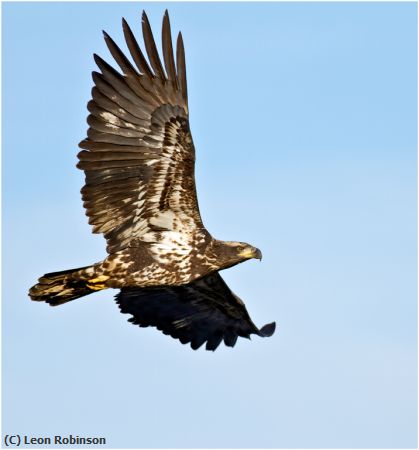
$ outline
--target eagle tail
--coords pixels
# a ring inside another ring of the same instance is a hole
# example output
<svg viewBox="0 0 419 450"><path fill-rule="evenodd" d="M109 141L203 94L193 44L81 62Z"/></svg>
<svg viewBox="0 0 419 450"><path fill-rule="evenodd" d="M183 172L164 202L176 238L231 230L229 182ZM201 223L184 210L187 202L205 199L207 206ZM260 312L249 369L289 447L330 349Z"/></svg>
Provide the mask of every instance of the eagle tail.
<svg viewBox="0 0 419 450"><path fill-rule="evenodd" d="M30 298L34 301L43 301L52 306L60 305L89 294L90 294L100 289L93 287L89 282L90 288L87 280L80 276L83 273L89 272L90 266L45 274L39 279L37 284L30 288L29 293Z"/></svg>

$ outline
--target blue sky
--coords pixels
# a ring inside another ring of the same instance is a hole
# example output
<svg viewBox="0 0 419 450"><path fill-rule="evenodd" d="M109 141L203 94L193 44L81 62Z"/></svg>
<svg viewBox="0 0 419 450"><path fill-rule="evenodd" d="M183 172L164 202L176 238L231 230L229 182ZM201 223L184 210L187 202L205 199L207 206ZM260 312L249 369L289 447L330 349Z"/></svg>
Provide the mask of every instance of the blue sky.
<svg viewBox="0 0 419 450"><path fill-rule="evenodd" d="M3 432L42 436L65 434L106 437L109 447L158 447L400 448L417 447L417 307L416 302L417 34L416 3L3 3ZM84 139L94 51L111 61L100 32L103 28L123 47L120 20L123 15L139 35L140 11L145 7L158 40L163 12L168 6L174 34L181 28L186 48L191 125L197 153L196 177L201 211L208 230L219 239L247 241L263 249L263 262L250 261L222 273L231 287L244 301L258 326L276 319L278 329L273 338L238 342L234 349L222 347L217 352L193 351L153 329L134 328L119 312L110 289L55 309L28 301L27 290L42 273L86 265L105 258L104 238L92 235L79 198L84 174L75 168L78 141Z"/></svg>

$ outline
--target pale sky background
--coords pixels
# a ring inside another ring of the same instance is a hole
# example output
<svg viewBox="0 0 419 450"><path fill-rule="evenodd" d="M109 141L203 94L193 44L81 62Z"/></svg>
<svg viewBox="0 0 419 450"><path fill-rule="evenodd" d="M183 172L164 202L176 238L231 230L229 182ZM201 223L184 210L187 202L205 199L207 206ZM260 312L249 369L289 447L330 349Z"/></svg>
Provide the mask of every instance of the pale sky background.
<svg viewBox="0 0 419 450"><path fill-rule="evenodd" d="M401 448L417 446L416 163L417 110L416 3L200 3L3 3L3 433L42 436L61 434L107 437L108 447L170 447ZM103 237L92 235L79 198L84 174L75 168L78 141L84 139L94 51L111 61L101 34L103 28L124 48L120 19L123 15L139 35L141 9L146 8L158 42L164 8L169 7L173 34L182 29L186 48L191 125L197 152L197 186L202 215L210 233L221 239L247 241L263 249L263 262L251 261L222 273L233 290L244 299L255 324L262 325L276 319L278 332L270 339L239 340L234 350L223 346L214 353L191 349L153 329L141 329L128 324L113 300L113 290L101 292L58 308L30 302L26 291L43 273L91 264L106 256Z"/></svg>

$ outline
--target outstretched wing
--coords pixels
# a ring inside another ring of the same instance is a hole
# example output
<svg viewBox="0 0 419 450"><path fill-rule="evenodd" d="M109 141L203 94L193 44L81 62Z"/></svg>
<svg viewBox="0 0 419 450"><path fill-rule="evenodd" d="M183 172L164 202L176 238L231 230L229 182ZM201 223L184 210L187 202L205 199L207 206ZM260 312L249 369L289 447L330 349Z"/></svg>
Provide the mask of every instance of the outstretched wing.
<svg viewBox="0 0 419 450"><path fill-rule="evenodd" d="M166 10L163 21L162 35L163 65L160 59L146 14L142 14L142 30L149 63L145 58L128 24L123 19L123 28L127 45L137 69L133 65L111 38L105 33L105 40L111 53L121 70L121 74L95 54L95 60L102 73L93 72L94 85L92 92L92 100L88 103L89 115L87 121L90 127L87 136L79 145L84 150L79 153L78 167L85 171L86 183L82 190L82 196L87 215L95 233L103 233L108 243L107 251L112 253L128 246L135 246L135 241L149 231L162 230L190 231L197 227L202 227L196 196L194 174L195 151L189 127L184 47L181 34L177 35L176 64L173 53L169 18Z"/></svg>
<svg viewBox="0 0 419 450"><path fill-rule="evenodd" d="M234 347L238 336L249 338L252 333L264 337L271 336L275 330L275 323L267 324L259 330L252 322L243 302L230 290L217 271L189 284L180 286L168 286L141 288L125 288L115 297L122 313L127 313L133 316L129 321L142 327L153 326L185 344L190 342L192 348L197 349L206 342L206 350L215 350L223 339L227 346Z"/></svg>

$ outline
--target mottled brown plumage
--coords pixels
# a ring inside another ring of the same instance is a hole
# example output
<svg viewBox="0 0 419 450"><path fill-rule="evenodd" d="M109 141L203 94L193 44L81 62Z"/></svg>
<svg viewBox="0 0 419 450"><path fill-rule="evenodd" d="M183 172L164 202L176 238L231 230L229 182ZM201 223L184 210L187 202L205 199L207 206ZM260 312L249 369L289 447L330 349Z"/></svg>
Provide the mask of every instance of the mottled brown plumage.
<svg viewBox="0 0 419 450"><path fill-rule="evenodd" d="M238 336L248 337L252 333L267 337L274 332L274 323L259 330L251 321L242 301L229 290L217 272L251 258L262 258L259 250L245 243L220 241L213 238L204 227L199 210L194 180L195 150L189 126L185 57L182 37L179 32L174 58L169 19L166 11L163 20L162 37L163 63L159 56L147 16L143 12L142 27L147 60L127 23L123 20L124 36L135 67L105 31L105 41L122 74L98 56L93 55L100 72L93 72L92 100L88 104L89 112L87 138L81 141L78 167L85 172L85 185L81 190L84 206L94 233L102 233L106 239L109 256L103 261L88 267L43 275L29 293L32 299L58 305L102 289L121 288L117 300L122 312L133 314L132 322L144 326L155 326L184 343L189 342L194 349L207 342L206 348L213 351L224 338L226 345L233 346Z"/></svg>

